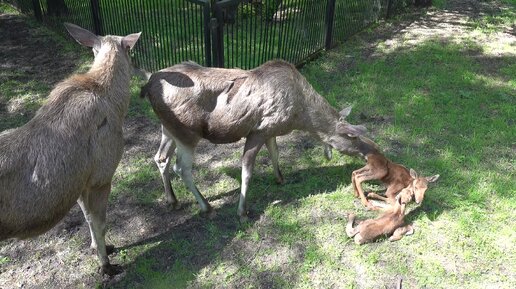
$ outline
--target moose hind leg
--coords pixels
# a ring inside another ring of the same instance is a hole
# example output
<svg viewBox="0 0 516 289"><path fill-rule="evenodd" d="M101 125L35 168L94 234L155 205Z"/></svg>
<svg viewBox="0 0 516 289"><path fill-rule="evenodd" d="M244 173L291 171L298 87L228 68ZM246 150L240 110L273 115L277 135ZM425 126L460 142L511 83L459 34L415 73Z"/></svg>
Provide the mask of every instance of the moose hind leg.
<svg viewBox="0 0 516 289"><path fill-rule="evenodd" d="M410 235L414 233L414 229L413 229L412 225L408 225L401 227L397 228L389 239L389 241L396 241L401 239L405 235Z"/></svg>
<svg viewBox="0 0 516 289"><path fill-rule="evenodd" d="M175 172L179 174L185 184L188 188L194 195L199 205L202 212L207 213L213 211L210 205L195 185L193 179L192 169L193 163L193 158L194 148L186 146L178 142L177 145L177 156L176 165L174 168Z"/></svg>
<svg viewBox="0 0 516 289"><path fill-rule="evenodd" d="M275 137L274 137L267 139L266 144L267 149L271 158L272 163L276 180L276 183L281 184L285 183L284 182L284 178L280 170L278 161L279 157L279 153Z"/></svg>
<svg viewBox="0 0 516 289"><path fill-rule="evenodd" d="M101 263L101 267L102 273L112 276L121 272L121 270L118 266L110 264L107 254L107 248L105 243L106 223L106 211L109 194L112 186L108 184L97 188L85 191L79 198L77 202L80 206L82 211L89 226L91 237L92 238L91 247L96 250L99 259Z"/></svg>
<svg viewBox="0 0 516 289"><path fill-rule="evenodd" d="M253 171L257 153L258 153L264 142L261 138L254 136L248 136L245 143L244 152L242 158L242 176L241 191L239 203L237 212L241 219L241 220L245 221L247 219L247 215L246 196L249 184Z"/></svg>
<svg viewBox="0 0 516 289"><path fill-rule="evenodd" d="M154 158L154 160L159 169L162 180L164 185L165 195L167 203L171 204L173 208L177 208L178 202L171 185L170 168L170 160L173 153L176 147L175 143L173 139L168 132L165 127L162 126L162 136L160 145L158 150Z"/></svg>

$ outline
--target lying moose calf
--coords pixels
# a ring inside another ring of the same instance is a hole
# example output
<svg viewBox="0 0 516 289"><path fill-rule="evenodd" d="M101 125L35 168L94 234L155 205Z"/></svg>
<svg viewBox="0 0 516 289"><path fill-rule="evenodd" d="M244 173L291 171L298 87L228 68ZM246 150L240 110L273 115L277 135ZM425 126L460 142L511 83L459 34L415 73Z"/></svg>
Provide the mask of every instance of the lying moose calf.
<svg viewBox="0 0 516 289"><path fill-rule="evenodd" d="M128 109L130 97L129 85L132 69L128 53L139 38L140 34L132 34L124 37L116 36L101 37L72 24L65 24L68 31L77 42L93 49L95 56L93 65L87 73L75 75L61 82L52 90L46 103L38 111L35 117L23 126L0 135L0 241L10 238L27 238L41 234L50 229L63 218L77 201L80 205L90 229L92 241L91 246L96 249L102 265L102 272L111 275L117 273L118 269L109 263L105 242L105 232L106 208L113 175L121 158L123 150L122 124Z"/></svg>
<svg viewBox="0 0 516 289"><path fill-rule="evenodd" d="M357 226L353 228L353 224L355 219L355 214L349 214L346 228L346 232L349 237L354 237L355 244L362 244L370 242L383 235L393 235L388 239L391 241L395 241L400 239L405 235L409 235L413 233L413 226L404 224L404 215L406 204L411 201L413 188L411 184L410 186L402 190L396 197L395 204L375 219L370 219L360 222Z"/></svg>
<svg viewBox="0 0 516 289"><path fill-rule="evenodd" d="M364 127L347 123L344 119L350 112L351 108L346 108L339 113L321 96L312 87L293 65L283 61L270 61L252 70L207 68L191 62L182 63L154 73L141 92L141 97L148 97L153 108L162 123L162 140L155 158L163 180L167 201L176 206L177 202L170 183L170 160L177 146L177 159L174 168L194 195L203 212L209 212L212 208L194 184L192 173L193 156L195 148L201 139L206 139L215 144L238 142L242 137L246 139L242 161L242 178L240 200L238 207L238 214L241 218L246 219L246 196L256 157L261 147L265 144L269 152L277 182L284 182L278 164L278 150L275 137L287 134L294 130L307 131L315 138L327 145L325 151L327 156L331 155L329 146L345 154L359 154L358 148L361 142L358 136L367 132Z"/></svg>

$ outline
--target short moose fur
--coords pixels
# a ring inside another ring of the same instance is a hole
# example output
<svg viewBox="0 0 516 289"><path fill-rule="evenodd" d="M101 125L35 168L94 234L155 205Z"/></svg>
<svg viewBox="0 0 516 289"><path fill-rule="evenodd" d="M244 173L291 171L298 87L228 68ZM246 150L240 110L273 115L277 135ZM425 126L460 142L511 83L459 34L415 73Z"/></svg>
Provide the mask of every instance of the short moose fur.
<svg viewBox="0 0 516 289"><path fill-rule="evenodd" d="M169 164L172 154L177 145L177 163L174 169L182 178L199 203L202 211L207 212L212 209L193 183L192 168L194 150L202 137L214 143L230 143L246 138L242 162L242 183L238 214L244 219L246 215L246 195L256 156L261 147L265 144L270 154L277 182L284 182L278 164L278 151L275 136L285 135L294 130L302 130L311 133L315 138L345 154L358 154L359 135L365 134L366 130L363 126L352 125L343 120L352 110L348 107L340 113L330 106L324 98L318 94L300 73L289 63L282 61L270 61L253 70L206 68L191 62L179 64L154 73L147 84L142 88L141 97L148 97L154 110L162 122L162 141L155 158L163 179L167 200L175 205L177 201L170 184ZM325 153L329 157L332 153L326 148Z"/></svg>
<svg viewBox="0 0 516 289"><path fill-rule="evenodd" d="M95 59L91 68L87 73L74 75L58 84L51 92L47 102L38 111L35 117L21 127L0 135L0 240L11 238L27 238L43 233L51 228L64 217L74 204L78 202L89 225L92 241L91 246L96 249L102 265L102 271L110 275L117 273L118 269L109 263L105 242L105 232L106 208L113 175L122 155L123 149L122 123L127 112L130 96L129 85L132 69L128 52L135 44L141 34L132 34L124 37L116 36L96 36L90 32L72 24L65 24L68 31L82 45L93 48Z"/></svg>
<svg viewBox="0 0 516 289"><path fill-rule="evenodd" d="M395 203L395 197L402 189L411 185L415 188L412 191L415 200L418 204L422 202L429 183L434 182L439 178L439 174L429 177L418 177L417 173L413 170L392 162L381 153L377 145L370 140L364 137L360 137L362 141L359 149L361 154L365 157L367 164L362 168L352 172L352 182L355 196L360 198L363 205L369 208L374 209L374 208L367 199L361 186L362 182L372 180L380 180L387 188L385 193L386 197L380 196L374 193L369 193L368 197L385 201L391 205Z"/></svg>
<svg viewBox="0 0 516 289"><path fill-rule="evenodd" d="M354 237L355 243L362 244L370 242L384 235L388 236L393 235L388 239L391 241L395 241L400 239L405 235L413 234L413 227L410 225L405 225L404 220L406 204L411 201L413 188L411 184L410 186L402 190L395 199L395 204L377 218L375 219L370 219L360 222L357 226L353 228L353 224L355 220L355 214L349 214L346 228L346 232L349 237Z"/></svg>

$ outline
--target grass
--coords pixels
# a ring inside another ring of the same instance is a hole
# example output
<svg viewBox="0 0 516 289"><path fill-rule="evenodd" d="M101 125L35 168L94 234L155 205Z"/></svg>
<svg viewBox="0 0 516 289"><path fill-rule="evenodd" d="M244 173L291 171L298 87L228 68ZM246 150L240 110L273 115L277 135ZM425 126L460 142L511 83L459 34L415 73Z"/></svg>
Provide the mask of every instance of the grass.
<svg viewBox="0 0 516 289"><path fill-rule="evenodd" d="M230 219L234 208L223 208L221 219L234 225L235 231L211 223L200 225L206 231L205 244L195 244L191 251L176 249L186 255L173 261L184 260L179 271L189 277L185 284L195 287L298 288L374 288L394 284L398 276L403 276L406 288L483 288L487 287L510 288L514 281L515 234L512 225L515 215L514 141L516 133L511 127L516 110L515 66L510 47L497 47L503 56L493 55L491 44L468 39L457 41L453 39L431 38L414 47L402 45L399 49L389 50L380 43L375 52L376 57L363 57L362 44L367 35L363 36L305 66L302 71L312 84L337 107L352 103L355 111L350 122L364 122L372 131L373 137L387 152L388 156L427 175L438 173L442 175L437 185L431 187L422 206L414 208L408 219L416 224L416 234L395 243L387 243L383 240L371 245L357 247L344 235L345 212L356 210L361 218L375 216L355 207L350 192L349 180L342 178L363 163L359 160L340 155L331 161L324 161L320 147L309 147L298 157L282 161L288 183L281 187L271 186L270 167L258 165L251 189L250 203L261 216L259 221L247 226L239 225ZM130 269L141 263L138 257L130 264L128 276L114 287L129 286L139 273ZM143 286L167 283L175 272L161 271ZM210 250L226 234L234 236L222 250ZM186 261L201 256L210 260L200 265ZM165 249L156 248L143 254L149 256ZM238 177L238 169L225 170L231 176ZM493 32L476 27L477 32L488 34ZM506 19L514 17L509 13L498 16ZM504 20L493 24L511 23Z"/></svg>
<svg viewBox="0 0 516 289"><path fill-rule="evenodd" d="M98 278L98 287L123 288L372 288L392 287L401 276L405 288L511 288L516 281L516 235L514 228L516 204L515 159L516 71L514 47L492 39L514 21L514 8L478 19L468 18L468 37L429 38L416 45L401 37L394 49L381 39L373 46L368 46L376 29L363 33L305 66L301 71L319 92L335 107L354 104L350 123L364 123L371 132L371 136L385 151L388 157L425 175L441 174L439 181L429 189L421 207L411 206L408 220L416 225L415 234L393 243L382 239L372 244L357 247L345 234L346 213L355 211L361 219L374 217L375 213L364 211L351 195L350 173L364 164L360 159L335 154L331 161L324 160L322 148L299 136L291 142L280 140L281 154L280 161L287 183L281 187L273 184L272 170L266 153L262 151L258 156L248 199L254 216L250 223L240 224L235 216L236 203L220 202L229 192L238 191L240 172L238 165L240 153L235 152L222 164L196 168L195 175L200 189L212 203L218 202L217 215L213 220L202 217L192 196L176 177L172 185L183 206L185 221L121 249L111 260L124 266L126 275L105 284ZM131 198L136 206L158 207L164 200L159 176L151 158L145 154L135 154L117 169L110 201L115 204L125 198ZM45 94L49 87L6 82L0 86L0 95L12 99ZM128 119L148 118L157 121L148 103L137 96L139 83L132 83L132 100ZM27 103L27 110L36 109L44 100ZM0 266L14 262L11 257L0 256ZM1 119L0 128L16 126L8 119ZM146 221L168 226L159 217ZM19 95L20 86L26 92Z"/></svg>

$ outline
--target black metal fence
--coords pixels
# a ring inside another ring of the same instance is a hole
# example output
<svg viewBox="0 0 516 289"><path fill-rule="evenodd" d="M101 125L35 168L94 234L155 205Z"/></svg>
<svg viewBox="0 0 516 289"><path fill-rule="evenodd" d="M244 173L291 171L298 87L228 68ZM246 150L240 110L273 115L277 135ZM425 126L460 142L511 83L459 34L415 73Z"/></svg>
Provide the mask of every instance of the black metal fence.
<svg viewBox="0 0 516 289"><path fill-rule="evenodd" d="M268 60L278 58L297 64L302 63L323 49L328 49L382 18L387 18L398 9L412 3L412 0L11 0L23 13L31 15L55 29L64 33L63 22L71 22L102 35L111 34L122 35L142 31L142 36L135 49L133 59L138 66L153 71L187 60L192 60L207 66L253 68Z"/></svg>

